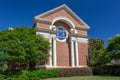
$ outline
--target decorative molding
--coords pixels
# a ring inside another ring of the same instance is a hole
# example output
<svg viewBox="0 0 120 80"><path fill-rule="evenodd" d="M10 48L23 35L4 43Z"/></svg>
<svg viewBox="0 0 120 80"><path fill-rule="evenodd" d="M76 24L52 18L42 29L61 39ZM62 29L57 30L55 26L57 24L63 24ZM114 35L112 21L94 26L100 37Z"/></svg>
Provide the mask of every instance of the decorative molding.
<svg viewBox="0 0 120 80"><path fill-rule="evenodd" d="M58 66L53 66L45 65L45 68L58 68Z"/></svg>
<svg viewBox="0 0 120 80"><path fill-rule="evenodd" d="M88 67L87 65L82 65L84 66L78 66L79 68Z"/></svg>
<svg viewBox="0 0 120 80"><path fill-rule="evenodd" d="M58 21L62 21L69 25L71 28L75 29L75 26L73 22L69 19L65 17L61 16L60 17L54 18L52 21L51 25L55 25L53 24Z"/></svg>
<svg viewBox="0 0 120 80"><path fill-rule="evenodd" d="M85 65L81 66L73 66L75 67L69 66L56 66L44 65L36 65L36 67L37 69L42 68L78 68L89 67Z"/></svg>
<svg viewBox="0 0 120 80"><path fill-rule="evenodd" d="M62 9L63 9L67 12L70 14L68 15L70 15L76 20L80 23L82 22L82 24L83 24L85 29L88 30L90 27L79 17L66 5L64 4L58 7L48 11L35 17L34 19L38 19L43 20L45 20L41 18L44 18L46 16L58 11ZM39 21L40 20L38 20L38 21Z"/></svg>
<svg viewBox="0 0 120 80"><path fill-rule="evenodd" d="M41 28L37 28L37 32L41 32L53 34L56 34L56 31L49 29Z"/></svg>
<svg viewBox="0 0 120 80"><path fill-rule="evenodd" d="M49 24L50 25L52 21L50 20L45 19L41 18L35 17L33 21L34 23L38 23L36 22L41 23Z"/></svg>
<svg viewBox="0 0 120 80"><path fill-rule="evenodd" d="M65 42L68 37L68 33L69 34L67 30L63 27L61 26L56 27L59 28L63 28L65 30L66 34L66 35L65 39L61 40L57 38L57 37L56 35L56 40L60 42Z"/></svg>
<svg viewBox="0 0 120 80"><path fill-rule="evenodd" d="M87 29L83 26L75 26L75 29L78 30L82 30L87 31L89 29Z"/></svg>
<svg viewBox="0 0 120 80"><path fill-rule="evenodd" d="M45 68L45 65L40 65L38 64L34 67L38 69L41 68Z"/></svg>
<svg viewBox="0 0 120 80"><path fill-rule="evenodd" d="M75 37L71 37L70 41L75 41L84 43L88 43L88 39L86 38Z"/></svg>
<svg viewBox="0 0 120 80"><path fill-rule="evenodd" d="M61 16L60 17L54 18L51 24L52 25L54 26L54 23L58 21L62 21L69 25L71 29L73 29L75 32L76 33L78 32L75 30L75 26L73 22L69 19L65 17Z"/></svg>
<svg viewBox="0 0 120 80"><path fill-rule="evenodd" d="M56 38L56 34L52 34L43 32L36 32L37 35L41 35L45 38Z"/></svg>
<svg viewBox="0 0 120 80"><path fill-rule="evenodd" d="M88 38L88 35L78 34L70 34L71 37L77 37L80 38L78 37L83 38Z"/></svg>
<svg viewBox="0 0 120 80"><path fill-rule="evenodd" d="M77 41L80 42L84 43L88 43L88 39L86 38L77 38Z"/></svg>

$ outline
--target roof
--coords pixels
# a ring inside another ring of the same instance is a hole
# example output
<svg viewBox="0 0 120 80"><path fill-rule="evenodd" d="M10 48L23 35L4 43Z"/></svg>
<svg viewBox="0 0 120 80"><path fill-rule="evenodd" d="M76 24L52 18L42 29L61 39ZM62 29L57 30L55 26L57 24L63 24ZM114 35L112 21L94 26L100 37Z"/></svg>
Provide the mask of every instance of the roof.
<svg viewBox="0 0 120 80"><path fill-rule="evenodd" d="M35 16L34 19L35 23L37 21L45 21L49 23L52 22L52 21L44 19L43 17L50 14L60 10L63 9L67 11L69 13L71 13L69 14L73 17L80 23L82 22L83 26L80 27L83 29L89 29L90 27L79 17L65 4L62 5L58 7L48 11L42 14ZM78 27L78 26L77 25L77 27Z"/></svg>

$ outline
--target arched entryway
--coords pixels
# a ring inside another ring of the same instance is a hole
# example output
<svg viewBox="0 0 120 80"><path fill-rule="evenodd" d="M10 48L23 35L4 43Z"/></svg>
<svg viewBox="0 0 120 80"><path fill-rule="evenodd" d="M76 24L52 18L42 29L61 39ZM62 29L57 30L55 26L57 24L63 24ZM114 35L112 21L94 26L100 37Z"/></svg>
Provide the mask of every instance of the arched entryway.
<svg viewBox="0 0 120 80"><path fill-rule="evenodd" d="M59 18L54 19L52 23L52 28L50 29L54 29L53 28L56 30L56 38L52 39L52 47L53 45L52 51L53 55L54 55L52 59L53 59L53 65L56 66L64 66L68 67L69 66L73 66L74 68L75 64L75 56L74 52L75 53L74 49L75 47L74 42L71 42L71 34L76 33L75 28L73 27L75 27L73 23L68 19L67 18L63 18L59 17Z"/></svg>
<svg viewBox="0 0 120 80"><path fill-rule="evenodd" d="M56 52L57 62L57 66L71 66L71 59L70 58L71 54L69 53L71 53L69 49L70 49L70 40L69 42L70 29L69 24L68 26L65 22L59 21L55 22L54 24L56 27L57 34L56 35Z"/></svg>

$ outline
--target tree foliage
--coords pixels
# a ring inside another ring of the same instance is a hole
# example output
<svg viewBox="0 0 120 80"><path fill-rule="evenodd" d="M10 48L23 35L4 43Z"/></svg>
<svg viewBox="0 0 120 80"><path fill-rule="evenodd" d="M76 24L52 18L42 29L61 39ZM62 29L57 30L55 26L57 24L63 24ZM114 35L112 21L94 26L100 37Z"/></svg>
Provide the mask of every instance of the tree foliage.
<svg viewBox="0 0 120 80"><path fill-rule="evenodd" d="M89 57L96 57L97 53L96 55L96 51L97 51L104 48L104 41L98 38L94 38L96 39L89 39Z"/></svg>
<svg viewBox="0 0 120 80"><path fill-rule="evenodd" d="M111 54L111 59L116 59L114 60L120 59L120 34L119 34L115 36L109 40L109 44L107 48L107 52Z"/></svg>
<svg viewBox="0 0 120 80"><path fill-rule="evenodd" d="M35 29L31 29L27 27L21 27L19 28L15 28L12 30L10 30L8 29L0 32L0 50L1 48L0 55L2 55L5 59L6 62L7 60L7 64L9 69L13 69L14 67L14 69L18 68L22 66L23 69L23 67L29 69L36 66L35 65L35 64L40 63L44 63L47 59L47 58L49 55L47 53L50 47L49 46L49 42L48 42L41 37L43 36L37 35L36 36L36 31ZM3 54L4 52L4 56ZM2 60L1 58L0 60Z"/></svg>
<svg viewBox="0 0 120 80"><path fill-rule="evenodd" d="M88 62L90 66L104 65L105 64L110 61L110 58L108 53L106 52L106 48L104 46L104 41L98 38L94 38L96 39L89 39L89 58Z"/></svg>

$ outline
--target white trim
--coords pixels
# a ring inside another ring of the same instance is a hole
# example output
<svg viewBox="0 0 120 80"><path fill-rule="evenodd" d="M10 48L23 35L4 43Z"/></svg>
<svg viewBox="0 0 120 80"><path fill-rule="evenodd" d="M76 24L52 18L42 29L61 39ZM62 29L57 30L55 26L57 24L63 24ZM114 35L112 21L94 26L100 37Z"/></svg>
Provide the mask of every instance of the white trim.
<svg viewBox="0 0 120 80"><path fill-rule="evenodd" d="M82 65L84 66L77 66L80 68L85 67L89 67L86 65Z"/></svg>
<svg viewBox="0 0 120 80"><path fill-rule="evenodd" d="M89 67L85 65L76 67L75 65L75 67L67 66L57 66L53 67L55 66L43 65L36 65L36 67L37 69L42 68L78 68Z"/></svg>
<svg viewBox="0 0 120 80"><path fill-rule="evenodd" d="M74 55L74 43L71 39L71 67L75 67L75 63L73 62L75 62Z"/></svg>
<svg viewBox="0 0 120 80"><path fill-rule="evenodd" d="M45 68L45 65L39 65L39 64L34 67L38 69L41 68Z"/></svg>
<svg viewBox="0 0 120 80"><path fill-rule="evenodd" d="M71 40L84 43L88 43L88 38L75 37L73 37L72 35Z"/></svg>
<svg viewBox="0 0 120 80"><path fill-rule="evenodd" d="M63 28L65 30L66 34L66 35L65 39L61 40L57 38L57 37L56 35L56 40L62 42L66 41L66 40L68 37L68 32L65 28L61 26L57 26L57 28ZM56 31L57 31L57 30L56 29Z"/></svg>
<svg viewBox="0 0 120 80"><path fill-rule="evenodd" d="M37 35L41 35L45 38L51 38L51 35L49 33L41 32L36 32Z"/></svg>
<svg viewBox="0 0 120 80"><path fill-rule="evenodd" d="M61 20L62 21L67 22L65 23L69 24L70 27L75 29L75 26L73 22L67 18L62 16L56 18L54 18L51 25L54 25L54 23Z"/></svg>
<svg viewBox="0 0 120 80"><path fill-rule="evenodd" d="M60 17L54 18L52 21L51 25L55 25L53 24L58 21L62 21L69 25L69 27L75 31L75 33L77 33L77 29L76 31L75 26L73 22L69 19L65 17L61 16Z"/></svg>
<svg viewBox="0 0 120 80"><path fill-rule="evenodd" d="M53 49L53 66L56 67L57 65L57 61L56 48L56 40L57 39L53 38L53 47L52 45Z"/></svg>
<svg viewBox="0 0 120 80"><path fill-rule="evenodd" d="M77 41L80 42L84 43L88 43L88 38L77 38Z"/></svg>
<svg viewBox="0 0 120 80"><path fill-rule="evenodd" d="M58 68L58 66L53 66L45 65L46 68Z"/></svg>
<svg viewBox="0 0 120 80"><path fill-rule="evenodd" d="M78 49L78 43L79 42L75 41L75 48L76 56L75 54L76 58L76 65L78 68L79 64L79 60Z"/></svg>
<svg viewBox="0 0 120 80"><path fill-rule="evenodd" d="M52 66L52 38L49 39L50 45L50 52L49 50L50 55L49 59L50 63L50 66Z"/></svg>
<svg viewBox="0 0 120 80"><path fill-rule="evenodd" d="M49 34L51 33L37 31L36 33L37 35L41 35L45 38L51 39L50 38L56 37L56 34Z"/></svg>
<svg viewBox="0 0 120 80"><path fill-rule="evenodd" d="M63 9L67 11L67 13L72 14L70 15L74 18L80 23L82 22L83 23L85 27L83 28L89 29L90 27L79 17L65 4L64 4L58 7L53 9L41 14L34 17L34 19L39 19L37 18L42 19L44 18L41 18L45 15L46 15L58 10Z"/></svg>
<svg viewBox="0 0 120 80"><path fill-rule="evenodd" d="M52 25L50 25L50 29L52 29Z"/></svg>

